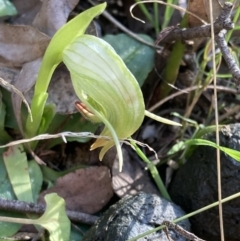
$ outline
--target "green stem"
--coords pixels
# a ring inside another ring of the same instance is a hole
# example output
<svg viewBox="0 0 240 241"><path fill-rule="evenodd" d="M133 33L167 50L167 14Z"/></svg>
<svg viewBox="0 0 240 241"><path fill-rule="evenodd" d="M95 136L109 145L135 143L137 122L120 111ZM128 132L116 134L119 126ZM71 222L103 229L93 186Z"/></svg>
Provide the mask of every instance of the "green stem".
<svg viewBox="0 0 240 241"><path fill-rule="evenodd" d="M146 156L141 150L133 141L132 139L129 139L131 144L135 149L136 152L141 159L146 163L147 163L148 167L153 178L160 192L164 198L170 201L171 200L170 196L167 191L160 176L156 167Z"/></svg>
<svg viewBox="0 0 240 241"><path fill-rule="evenodd" d="M185 49L185 44L180 41L176 41L176 42L173 47L173 49L167 61L167 63L163 76L164 82L162 82L161 89L161 99L165 98L168 95L172 88L170 85L174 85L178 75L179 71L179 69ZM187 25L187 16L185 13L185 15L181 22L180 27L186 27Z"/></svg>
<svg viewBox="0 0 240 241"><path fill-rule="evenodd" d="M166 28L168 25L170 21L174 11L174 7L173 9L172 6L168 6L167 4L166 9L164 15L164 21L162 25L162 29ZM177 0L168 0L167 3L168 4L177 4Z"/></svg>
<svg viewBox="0 0 240 241"><path fill-rule="evenodd" d="M158 35L160 31L159 26L159 20L158 7L158 3L156 2L152 3L154 4L154 16L155 24L154 25L156 36Z"/></svg>

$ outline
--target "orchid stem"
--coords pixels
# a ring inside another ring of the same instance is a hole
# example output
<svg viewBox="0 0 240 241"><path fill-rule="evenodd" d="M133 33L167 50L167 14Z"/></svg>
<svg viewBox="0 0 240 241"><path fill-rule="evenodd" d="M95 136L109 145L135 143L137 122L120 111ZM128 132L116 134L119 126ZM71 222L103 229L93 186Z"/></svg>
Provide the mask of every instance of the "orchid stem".
<svg viewBox="0 0 240 241"><path fill-rule="evenodd" d="M171 201L170 195L168 193L166 187L165 187L161 178L156 167L146 156L131 138L129 139L131 144L134 148L139 157L146 163L147 163L147 167L148 167L153 178L160 192L164 198L170 201Z"/></svg>

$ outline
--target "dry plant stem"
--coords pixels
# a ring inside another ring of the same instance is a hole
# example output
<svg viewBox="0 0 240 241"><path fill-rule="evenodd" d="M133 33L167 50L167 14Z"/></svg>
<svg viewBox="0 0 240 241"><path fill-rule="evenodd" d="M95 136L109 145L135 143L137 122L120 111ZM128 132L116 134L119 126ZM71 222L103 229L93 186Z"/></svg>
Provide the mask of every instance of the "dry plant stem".
<svg viewBox="0 0 240 241"><path fill-rule="evenodd" d="M226 30L221 30L215 38L216 41L220 49L224 59L227 65L229 70L233 77L236 84L236 87L239 92L240 90L240 70L235 60L231 54L227 44L226 39L225 41Z"/></svg>
<svg viewBox="0 0 240 241"><path fill-rule="evenodd" d="M151 43L146 41L138 36L138 35L134 33L128 29L123 25L108 12L105 10L102 14L102 15L116 26L121 30L131 37L140 42L144 44L153 48L156 48L156 46L153 46L155 45ZM88 1L94 6L96 5L93 1L89 0Z"/></svg>
<svg viewBox="0 0 240 241"><path fill-rule="evenodd" d="M219 21L221 23L226 22L224 21L229 22L230 20L231 12L233 5L232 3L226 2L224 5L222 10L216 21L217 22ZM188 118L189 117L191 112L199 98L201 94L201 90L200 92L196 92L190 106L188 108L184 116ZM212 81L208 81L203 85L206 86ZM234 26L234 25L231 21L232 26ZM214 29L213 27L213 31L214 33ZM227 29L226 26L225 28Z"/></svg>
<svg viewBox="0 0 240 241"><path fill-rule="evenodd" d="M213 70L214 90L214 95L215 115L216 137L216 143L219 147L220 140L219 139L218 110L217 89L216 91L217 81L216 74L217 76L215 54L216 56L215 49L215 38L214 29L213 10L213 6L212 1L213 0L209 1L210 16L211 30L211 38L212 42L211 43L212 47L212 51L213 59L212 57L213 65ZM217 165L217 175L218 191L219 211L219 215L220 231L221 241L224 241L224 231L223 218L222 201L221 203L222 197L221 174L221 170L220 153L220 149L218 148L216 149ZM223 5L228 7L228 4ZM221 14L219 18L220 20L221 18Z"/></svg>
<svg viewBox="0 0 240 241"><path fill-rule="evenodd" d="M211 24L208 24L200 19L205 25L188 29L175 29L160 42L164 43L168 43L172 41L173 41L182 40L180 41L195 39L193 38L210 37L211 35ZM230 18L231 14L231 11L233 7L233 4L229 2L225 2L223 6L222 10L219 16L216 20L214 24L214 30L215 34L219 33L222 29L226 29L229 30L234 28L234 24L232 23ZM171 4L166 3L162 1L157 1L151 0L153 1L141 1L141 3L156 2L166 5L185 12L194 16L199 19L198 17L190 12L186 11L186 10ZM137 5L139 4L139 2L134 4L133 4L130 9L130 14L131 12L132 17L139 21L143 22L145 22L140 19L135 17L132 13L133 8Z"/></svg>
<svg viewBox="0 0 240 241"><path fill-rule="evenodd" d="M210 37L211 35L211 24L207 24L202 26L186 29L182 29L176 28L169 33L164 39L162 39L161 43L168 43L172 41L182 40L180 41L195 39L193 38ZM216 20L214 24L214 33L216 34L220 32L221 30L225 29L229 30L234 28L234 24L232 23L230 18L233 5L231 3L227 2L228 3L225 3L221 12L219 16Z"/></svg>
<svg viewBox="0 0 240 241"><path fill-rule="evenodd" d="M231 116L240 112L240 105L236 105L236 106L230 109L228 110L230 111L228 111L224 114L219 117L219 122L220 122L226 119L227 117L228 119L230 115Z"/></svg>
<svg viewBox="0 0 240 241"><path fill-rule="evenodd" d="M73 137L90 138L88 137L95 138L101 138L105 139L110 140L110 138L106 136L103 136L95 135L89 132L82 132L78 133L74 132L60 132L62 133L54 134L41 134L32 138L13 141L5 145L0 145L0 148L3 148L12 146L16 145L30 142L39 140L43 140L57 138L62 138L62 139L66 144L67 142L66 137Z"/></svg>
<svg viewBox="0 0 240 241"><path fill-rule="evenodd" d="M171 229L175 230L177 232L182 236L189 240L196 241L205 241L199 238L195 235L192 233L188 231L187 231L180 226L169 221L163 221L162 224L166 226L165 230L164 230L166 234L168 239L171 241L172 239L171 240L168 234L168 230L167 230L168 228Z"/></svg>
<svg viewBox="0 0 240 241"><path fill-rule="evenodd" d="M45 205L39 204L29 203L21 201L16 200L12 200L0 199L0 210L14 211L17 212L26 213L43 214L45 210ZM72 211L68 211L68 209L66 212L68 217L71 221L78 222L91 225L95 223L95 221L99 218L96 216L87 214L79 212Z"/></svg>
<svg viewBox="0 0 240 241"><path fill-rule="evenodd" d="M142 19L136 17L132 12L135 7L140 4L147 3L157 3L174 8L175 9L191 15L192 16L193 16L199 20L204 24L207 24L207 22L205 21L197 15L175 4L172 4L168 2L167 3L163 1L159 0L142 0L140 1L139 1L132 5L131 6L129 10L132 17L137 20L143 23L145 23L145 21L141 20Z"/></svg>
<svg viewBox="0 0 240 241"><path fill-rule="evenodd" d="M32 122L33 120L31 110L29 105L23 94L17 89L12 85L8 83L8 82L1 78L0 79L0 83L2 86L10 88L13 92L20 96L20 97L26 106L31 119Z"/></svg>
<svg viewBox="0 0 240 241"><path fill-rule="evenodd" d="M203 86L193 86L181 90L170 95L162 100L158 102L150 108L147 110L150 112L154 111L155 109L159 107L166 102L178 96L183 94L187 94L191 91L195 91L194 90L203 88ZM216 86L216 88L218 91L222 91L230 93L237 94L237 91L234 89L228 87L222 86ZM214 86L212 85L208 85L202 90L204 91L206 89L214 89Z"/></svg>

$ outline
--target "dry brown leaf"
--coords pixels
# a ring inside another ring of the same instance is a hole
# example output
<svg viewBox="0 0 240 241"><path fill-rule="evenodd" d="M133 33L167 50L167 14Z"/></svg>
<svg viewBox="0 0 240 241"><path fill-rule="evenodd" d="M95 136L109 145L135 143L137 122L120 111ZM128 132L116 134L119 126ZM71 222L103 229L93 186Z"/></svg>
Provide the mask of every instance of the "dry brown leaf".
<svg viewBox="0 0 240 241"><path fill-rule="evenodd" d="M20 70L19 68L12 68L0 65L0 77L2 78L11 84L14 85L18 77L19 76Z"/></svg>
<svg viewBox="0 0 240 241"><path fill-rule="evenodd" d="M204 3L205 0L191 0L193 1L188 1L188 5L187 10L203 19L204 21L208 21L208 15L207 15ZM188 17L188 23L189 27L193 27L202 25L202 22L200 20L189 14Z"/></svg>
<svg viewBox="0 0 240 241"><path fill-rule="evenodd" d="M188 1L188 5L187 10L195 14L207 22L210 22L210 15L209 4L209 0L191 0L193 1ZM215 20L219 15L221 11L222 7L219 1L220 0L212 0L213 8L213 19ZM202 22L193 16L192 15L188 15L188 21L189 27L193 27L202 25Z"/></svg>
<svg viewBox="0 0 240 241"><path fill-rule="evenodd" d="M122 172L119 172L119 165L117 157L116 158L113 165L112 170L112 184L114 191L119 197L123 197L127 194L131 194L132 195L137 193L140 191L159 195L159 192L153 182L149 175L148 171L144 169L146 165L142 162L138 162L137 160L133 160L129 155L126 149L122 148L123 151L124 163Z"/></svg>
<svg viewBox="0 0 240 241"><path fill-rule="evenodd" d="M42 56L45 50L49 43L50 39L48 36L42 33L36 29L30 26L18 26L6 25L2 24L0 27L0 64L5 66L12 67L20 67L26 63L30 62Z"/></svg>
<svg viewBox="0 0 240 241"><path fill-rule="evenodd" d="M188 5L187 10L195 14L205 21L210 23L210 19L209 0L190 0L192 1L188 1ZM218 17L222 7L218 0L212 0L213 7L214 11L213 12L213 16L214 20ZM202 22L193 16L192 15L188 15L188 23L189 27L194 27L202 25ZM206 38L199 38L194 40L194 49L195 49L204 42Z"/></svg>
<svg viewBox="0 0 240 241"><path fill-rule="evenodd" d="M212 0L212 5L213 11L212 16L213 14L213 20L215 20L219 15L221 11L222 7L219 1L220 0ZM210 22L210 14L211 14L210 12L209 3L210 5L209 0L204 0L204 4L208 18L208 22Z"/></svg>
<svg viewBox="0 0 240 241"><path fill-rule="evenodd" d="M68 70L67 69L64 65L62 65L57 68L52 77L49 87L48 91L49 97L47 101L47 103L54 103L56 107L56 111L57 113L66 114L70 114L75 113L78 111L75 107L75 102L78 98L75 93ZM26 99L30 102L32 98L34 89L33 88L25 94Z"/></svg>
<svg viewBox="0 0 240 241"><path fill-rule="evenodd" d="M74 211L82 212L92 214L97 212L103 208L109 201L113 195L113 190L111 184L111 178L109 168L102 166L100 167L94 166L89 168L79 169L64 176L58 179L54 187L47 190L40 194L39 203L43 203L43 198L46 194L50 193L55 192L65 200L67 209Z"/></svg>
<svg viewBox="0 0 240 241"><path fill-rule="evenodd" d="M42 2L39 0L30 0L32 1L26 0L17 0L13 2L15 7L16 7L18 13L16 17L12 17L13 24L18 24L31 25L36 15L39 11L42 5Z"/></svg>
<svg viewBox="0 0 240 241"><path fill-rule="evenodd" d="M63 1L55 0L44 0L42 7L40 11L37 15L33 22L33 26L34 26L39 29L39 30L52 37L59 28L65 24L71 11L73 10L79 1L80 0L67 0ZM53 13L57 13L58 14L53 14Z"/></svg>

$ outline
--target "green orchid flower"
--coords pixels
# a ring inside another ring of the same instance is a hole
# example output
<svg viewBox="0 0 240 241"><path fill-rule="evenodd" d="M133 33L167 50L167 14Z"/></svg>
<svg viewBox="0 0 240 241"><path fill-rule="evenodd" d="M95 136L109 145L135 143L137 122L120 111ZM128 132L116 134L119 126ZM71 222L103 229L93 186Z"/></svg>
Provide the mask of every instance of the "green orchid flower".
<svg viewBox="0 0 240 241"><path fill-rule="evenodd" d="M35 95L32 103L33 113L33 117L36 121L31 124L28 117L27 130L32 135L36 132L40 125L40 114L42 113L43 105L47 97L45 90L48 85L51 75L58 64L63 61L70 73L75 92L81 101L76 101L76 106L84 116L94 122L102 122L106 125L100 135L109 137L106 139L100 138L92 145L91 150L102 146L100 154L100 161L109 149L115 145L116 147L119 159L119 170L122 171L123 158L120 141L130 137L141 125L145 115L155 119L170 124L179 125L181 124L164 119L146 111L140 86L133 75L126 66L120 57L108 43L101 39L94 36L83 34L86 28L92 18L103 11L106 5L102 4L82 13L77 18L85 21L84 29L80 31L76 31L77 21L73 20L68 23L55 34L46 52L38 77L35 89ZM68 33L68 37L65 41L65 32ZM61 46L56 44L61 42Z"/></svg>
<svg viewBox="0 0 240 241"><path fill-rule="evenodd" d="M69 70L74 88L77 95L83 104L77 104L78 108L83 115L94 122L98 121L104 123L105 127L101 134L103 136L107 136L112 137L112 140L98 138L92 146L91 150L102 146L100 154L100 161L109 149L115 145L119 156L119 169L122 170L122 153L119 139L125 139L129 137L139 128L143 121L145 114L155 117L153 114L146 113L142 93L138 83L133 75L128 69L120 57L110 45L102 39L89 35L80 35L63 50L63 61ZM176 124L174 121L170 124ZM165 119L161 118L161 122Z"/></svg>
<svg viewBox="0 0 240 241"><path fill-rule="evenodd" d="M71 75L72 82L76 93L79 98L94 115L95 121L97 116L99 121L104 123L105 127L101 134L103 136L110 136L114 140L99 139L92 145L91 150L99 147L103 147L100 153L100 161L104 155L112 146L116 145L119 156L120 170L122 167L122 151L119 143L119 139L125 139L133 134L139 127L143 121L145 109L141 90L135 78L126 66L120 57L110 45L102 39L89 35L83 35L78 37L69 45L63 50L63 61L69 70Z"/></svg>

